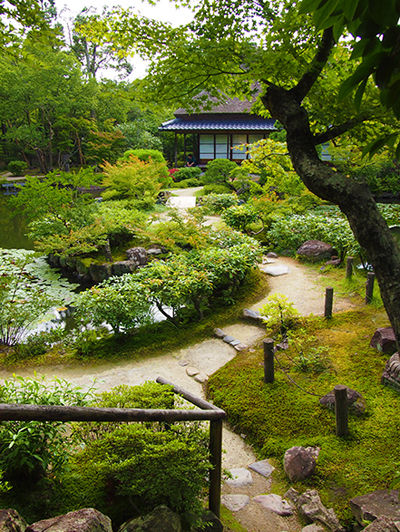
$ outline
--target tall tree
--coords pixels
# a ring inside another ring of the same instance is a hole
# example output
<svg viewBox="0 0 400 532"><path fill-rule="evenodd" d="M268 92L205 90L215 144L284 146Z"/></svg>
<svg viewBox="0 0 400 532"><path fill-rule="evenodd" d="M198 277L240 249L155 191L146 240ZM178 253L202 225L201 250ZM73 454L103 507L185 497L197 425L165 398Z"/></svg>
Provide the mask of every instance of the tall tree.
<svg viewBox="0 0 400 532"><path fill-rule="evenodd" d="M393 114L383 112L376 87L367 81L363 88L365 97L354 106L352 98L344 98L338 103L337 96L343 80L350 77L357 68L357 63L348 59L357 42L349 40L339 44L341 30L331 21L320 31L307 14L299 13L299 2L286 1L282 2L246 0L199 0L194 7L194 22L178 29L135 16L128 10L103 21L94 29L105 38L134 49L151 60L150 74L147 80L147 93L164 101L175 101L192 108L206 102L203 90L222 99L224 95L248 97L259 93L259 104L283 125L287 133L287 145L293 166L308 189L320 197L338 205L346 215L357 239L366 252L377 276L386 310L399 342L400 335L400 251L381 215L365 181L352 179L331 168L318 157L316 147L350 131L362 132L362 124L374 122L382 124L390 135L398 125Z"/></svg>

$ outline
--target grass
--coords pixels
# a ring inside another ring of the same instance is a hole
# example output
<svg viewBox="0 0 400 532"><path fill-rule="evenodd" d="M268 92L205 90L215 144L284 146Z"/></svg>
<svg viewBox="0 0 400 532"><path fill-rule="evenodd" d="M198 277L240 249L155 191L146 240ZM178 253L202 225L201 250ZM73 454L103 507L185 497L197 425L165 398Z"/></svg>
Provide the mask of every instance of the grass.
<svg viewBox="0 0 400 532"><path fill-rule="evenodd" d="M352 497L389 486L395 474L400 448L398 437L400 427L399 396L392 390L381 386L380 378L388 357L369 347L369 341L377 327L390 326L384 310L371 306L361 305L357 310L337 314L330 320L314 317L304 320L301 329L294 334L309 350L324 346L328 348L329 363L322 373L304 373L297 371L292 361L297 352L295 339L286 354L277 354L277 359L286 372L302 389L294 385L282 370L276 370L274 384L263 384L263 353L262 346L233 360L214 374L209 381L209 395L215 404L227 411L230 424L238 431L247 434L260 459L272 457L278 466L273 489L281 495L289 488L288 482L279 466L287 449L294 445L321 447L315 475L302 483L293 484L300 491L310 488L319 490L325 505L333 507L344 524L351 524L352 516L348 501ZM366 401L366 413L360 418L349 416L350 435L345 439L338 439L335 434L335 414L319 406L319 397L332 390L336 384L344 384L360 392ZM334 275L328 281L342 282Z"/></svg>

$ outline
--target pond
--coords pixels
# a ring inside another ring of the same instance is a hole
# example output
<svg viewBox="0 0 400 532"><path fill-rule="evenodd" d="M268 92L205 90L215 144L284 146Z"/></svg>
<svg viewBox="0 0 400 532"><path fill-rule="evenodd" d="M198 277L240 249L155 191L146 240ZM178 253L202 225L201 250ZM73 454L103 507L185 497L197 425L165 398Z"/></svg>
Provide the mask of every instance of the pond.
<svg viewBox="0 0 400 532"><path fill-rule="evenodd" d="M9 249L21 249L34 250L33 241L29 239L26 235L28 231L26 220L20 215L15 215L15 214L8 200L10 197L0 193L0 217L1 221L0 242L0 248Z"/></svg>

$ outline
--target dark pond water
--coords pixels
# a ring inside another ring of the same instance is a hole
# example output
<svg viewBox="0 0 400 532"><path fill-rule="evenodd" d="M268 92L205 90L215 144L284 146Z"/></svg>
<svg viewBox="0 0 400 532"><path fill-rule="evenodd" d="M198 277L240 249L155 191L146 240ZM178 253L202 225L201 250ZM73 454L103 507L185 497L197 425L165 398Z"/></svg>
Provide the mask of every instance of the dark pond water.
<svg viewBox="0 0 400 532"><path fill-rule="evenodd" d="M0 193L0 248L11 249L24 249L33 250L33 242L26 235L27 231L28 231L26 222L21 215L16 215L9 202L10 196L6 196Z"/></svg>

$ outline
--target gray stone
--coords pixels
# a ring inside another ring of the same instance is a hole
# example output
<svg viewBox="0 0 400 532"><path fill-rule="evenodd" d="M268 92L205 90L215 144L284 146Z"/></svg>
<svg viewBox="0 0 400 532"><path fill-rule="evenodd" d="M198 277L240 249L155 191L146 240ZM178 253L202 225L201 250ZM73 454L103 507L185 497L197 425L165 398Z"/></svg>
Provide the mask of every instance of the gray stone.
<svg viewBox="0 0 400 532"><path fill-rule="evenodd" d="M195 381L201 384L207 381L208 380L208 376L206 374L202 373L199 373L195 375L194 378Z"/></svg>
<svg viewBox="0 0 400 532"><path fill-rule="evenodd" d="M236 339L234 337L230 335L226 335L223 339L224 342L226 343L230 343Z"/></svg>
<svg viewBox="0 0 400 532"><path fill-rule="evenodd" d="M314 473L316 465L316 458L318 455L319 450L311 447L306 448L302 447L292 447L285 452L283 464L285 473L289 478L290 482L294 482L301 481L309 477Z"/></svg>
<svg viewBox="0 0 400 532"><path fill-rule="evenodd" d="M291 488L285 493L284 497L292 501L305 521L311 523L317 523L327 528L333 532L344 532L344 530L341 526L333 509L327 509L321 502L318 492L315 490L308 490L301 494L292 488Z"/></svg>
<svg viewBox="0 0 400 532"><path fill-rule="evenodd" d="M347 389L347 400L349 413L351 413L357 416L361 416L365 413L366 405L365 401L362 395L358 392L350 388L346 387ZM320 399L319 400L320 404L334 412L335 412L335 398L334 389Z"/></svg>
<svg viewBox="0 0 400 532"><path fill-rule="evenodd" d="M74 270L75 270L76 266L76 261L77 261L76 257L71 256L67 256L66 260L66 264L69 269Z"/></svg>
<svg viewBox="0 0 400 532"><path fill-rule="evenodd" d="M128 260L124 261L117 261L112 264L112 274L116 276L119 276L127 273L131 273L135 270L137 269L136 263L132 261Z"/></svg>
<svg viewBox="0 0 400 532"><path fill-rule="evenodd" d="M275 266L264 266L260 267L261 271L262 271L267 274L273 276L279 276L284 275L289 273L290 271L289 267L284 265L277 265Z"/></svg>
<svg viewBox="0 0 400 532"><path fill-rule="evenodd" d="M329 265L337 267L341 265L342 263L341 259L338 258L334 259L332 257L332 259L326 262L325 263L326 266L330 266Z"/></svg>
<svg viewBox="0 0 400 532"><path fill-rule="evenodd" d="M355 517L360 524L363 524L363 521L373 521L380 517L385 517L394 521L400 521L400 511L399 490L379 490L360 496L356 497L350 500L350 507Z"/></svg>
<svg viewBox="0 0 400 532"><path fill-rule="evenodd" d="M276 258L274 259L278 258L278 256L275 252L268 252L266 256L268 257L266 258Z"/></svg>
<svg viewBox="0 0 400 532"><path fill-rule="evenodd" d="M85 265L82 259L77 259L75 267L76 267L76 271L77 271L79 275L88 275L89 273L89 267Z"/></svg>
<svg viewBox="0 0 400 532"><path fill-rule="evenodd" d="M215 328L214 330L214 334L219 338L223 338L228 335L225 332L218 328Z"/></svg>
<svg viewBox="0 0 400 532"><path fill-rule="evenodd" d="M185 360L181 360L177 363L181 366L184 367L184 366L188 366L189 365L189 361Z"/></svg>
<svg viewBox="0 0 400 532"><path fill-rule="evenodd" d="M240 340L234 339L236 340L234 340L228 343L233 346L233 347L240 344L241 343Z"/></svg>
<svg viewBox="0 0 400 532"><path fill-rule="evenodd" d="M386 365L382 375L381 382L383 385L394 389L395 390L400 393L400 357L399 353L395 353L389 360Z"/></svg>
<svg viewBox="0 0 400 532"><path fill-rule="evenodd" d="M243 343L239 343L239 344L234 346L235 350L238 351L243 351L247 349L248 349L248 345Z"/></svg>
<svg viewBox="0 0 400 532"><path fill-rule="evenodd" d="M19 514L16 510L12 509L2 509L0 512L0 532L25 532L27 524L23 518Z"/></svg>
<svg viewBox="0 0 400 532"><path fill-rule="evenodd" d="M126 251L127 259L134 262L136 266L142 266L147 265L148 262L148 258L146 250L142 247L133 247L135 248L131 248Z"/></svg>
<svg viewBox="0 0 400 532"><path fill-rule="evenodd" d="M52 518L36 522L26 528L26 532L73 532L77 531L82 532L112 532L111 519L92 508L85 508Z"/></svg>
<svg viewBox="0 0 400 532"><path fill-rule="evenodd" d="M392 355L397 351L396 340L392 326L386 328L378 328L371 339L370 343L370 347L375 348L382 352L386 354Z"/></svg>
<svg viewBox="0 0 400 532"><path fill-rule="evenodd" d="M109 278L112 274L112 265L109 263L100 264L92 263L89 268L89 273L92 279L95 283L99 283Z"/></svg>
<svg viewBox="0 0 400 532"><path fill-rule="evenodd" d="M170 510L165 506L160 506L155 508L152 512L144 516L130 520L125 523L119 528L118 532L181 532L181 521L179 515Z"/></svg>
<svg viewBox="0 0 400 532"><path fill-rule="evenodd" d="M385 517L380 517L372 522L372 523L362 530L364 532L399 532L399 528L394 521Z"/></svg>
<svg viewBox="0 0 400 532"><path fill-rule="evenodd" d="M291 504L278 495L276 494L270 494L266 495L259 495L253 498L254 501L259 503L265 508L279 515L284 516L288 516L293 514L294 510Z"/></svg>
<svg viewBox="0 0 400 532"><path fill-rule="evenodd" d="M222 504L231 511L234 512L240 511L242 509L248 504L250 503L250 499L248 495L234 494L228 495L222 495L221 500Z"/></svg>
<svg viewBox="0 0 400 532"><path fill-rule="evenodd" d="M275 469L269 462L266 458L265 460L259 461L254 463L249 466L249 468L261 475L265 477L269 477Z"/></svg>
<svg viewBox="0 0 400 532"><path fill-rule="evenodd" d="M251 473L247 469L243 468L236 468L230 470L232 478L225 480L225 483L230 486L239 487L250 485L254 482Z"/></svg>
<svg viewBox="0 0 400 532"><path fill-rule="evenodd" d="M304 527L303 527L301 532L325 532L325 529L321 526L317 524L313 523L308 525L307 525Z"/></svg>
<svg viewBox="0 0 400 532"><path fill-rule="evenodd" d="M52 267L59 267L60 265L60 257L51 253L50 252L47 259L49 263Z"/></svg>
<svg viewBox="0 0 400 532"><path fill-rule="evenodd" d="M163 253L161 247L160 247L153 246L148 249L147 250L147 255L158 255Z"/></svg>
<svg viewBox="0 0 400 532"><path fill-rule="evenodd" d="M258 311L249 309L244 309L243 312L243 317L248 318L250 318L259 321L263 321L264 318Z"/></svg>
<svg viewBox="0 0 400 532"><path fill-rule="evenodd" d="M309 240L302 244L297 250L297 254L300 258L316 262L321 261L325 261L330 259L333 253L333 249L331 245L317 240Z"/></svg>
<svg viewBox="0 0 400 532"><path fill-rule="evenodd" d="M188 376L193 377L196 375L197 375L201 372L198 369L190 366L186 367L186 372Z"/></svg>

